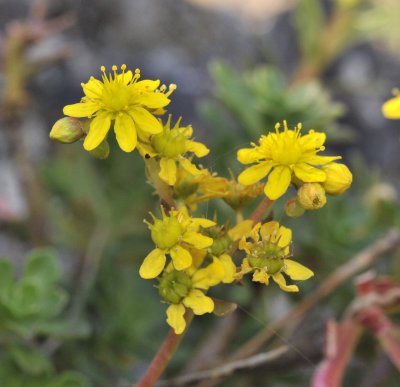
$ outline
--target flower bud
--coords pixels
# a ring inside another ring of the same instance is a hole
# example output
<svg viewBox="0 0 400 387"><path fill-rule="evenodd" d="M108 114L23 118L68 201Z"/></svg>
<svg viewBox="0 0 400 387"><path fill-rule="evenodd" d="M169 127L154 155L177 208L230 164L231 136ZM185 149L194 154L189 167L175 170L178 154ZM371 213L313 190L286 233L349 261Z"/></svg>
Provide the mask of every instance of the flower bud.
<svg viewBox="0 0 400 387"><path fill-rule="evenodd" d="M331 163L322 167L322 169L326 174L326 180L322 184L327 194L335 196L341 195L343 193L349 188L352 182L352 174L346 165L337 163Z"/></svg>
<svg viewBox="0 0 400 387"><path fill-rule="evenodd" d="M172 304L177 304L181 302L184 297L188 295L190 290L192 287L192 282L190 278L185 272L175 270L171 272L164 275L160 280L159 288L159 292L160 296L164 298L168 302Z"/></svg>
<svg viewBox="0 0 400 387"><path fill-rule="evenodd" d="M60 143L67 144L72 143L77 141L83 137L84 133L82 129L82 125L79 119L72 117L65 117L58 120L53 126L49 135L50 138Z"/></svg>
<svg viewBox="0 0 400 387"><path fill-rule="evenodd" d="M326 203L326 198L325 191L323 187L320 183L304 183L298 191L297 197L300 205L307 210L314 210L322 208Z"/></svg>
<svg viewBox="0 0 400 387"><path fill-rule="evenodd" d="M167 249L171 248L178 243L179 239L184 231L182 226L179 222L177 218L172 216L173 217L166 217L162 220L158 219L154 219L154 225L151 226L151 236L158 248L163 249Z"/></svg>
<svg viewBox="0 0 400 387"><path fill-rule="evenodd" d="M224 235L216 238L213 243L211 247L211 251L213 255L218 257L219 256L223 254L229 247L231 243L231 241L228 235L226 234Z"/></svg>
<svg viewBox="0 0 400 387"><path fill-rule="evenodd" d="M91 155L99 159L103 160L108 158L110 152L110 148L107 140L106 139L102 141L99 146L98 146L94 149L88 152L91 154Z"/></svg>
<svg viewBox="0 0 400 387"><path fill-rule="evenodd" d="M293 197L289 199L288 200L285 205L284 208L286 215L293 218L297 218L304 214L305 210L300 204L297 197Z"/></svg>

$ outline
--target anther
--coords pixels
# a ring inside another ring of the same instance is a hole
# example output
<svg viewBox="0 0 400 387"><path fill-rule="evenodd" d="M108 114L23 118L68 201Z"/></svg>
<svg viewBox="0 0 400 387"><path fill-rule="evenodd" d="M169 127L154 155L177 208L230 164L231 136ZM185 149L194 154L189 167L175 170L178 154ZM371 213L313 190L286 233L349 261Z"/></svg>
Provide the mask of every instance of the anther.
<svg viewBox="0 0 400 387"><path fill-rule="evenodd" d="M117 71L117 66L115 65L113 65L112 68L113 71Z"/></svg>
<svg viewBox="0 0 400 387"><path fill-rule="evenodd" d="M121 70L124 71L125 71L127 66L124 64L122 65L121 66Z"/></svg>
<svg viewBox="0 0 400 387"><path fill-rule="evenodd" d="M106 69L105 66L101 66L100 69L102 72L105 72Z"/></svg>

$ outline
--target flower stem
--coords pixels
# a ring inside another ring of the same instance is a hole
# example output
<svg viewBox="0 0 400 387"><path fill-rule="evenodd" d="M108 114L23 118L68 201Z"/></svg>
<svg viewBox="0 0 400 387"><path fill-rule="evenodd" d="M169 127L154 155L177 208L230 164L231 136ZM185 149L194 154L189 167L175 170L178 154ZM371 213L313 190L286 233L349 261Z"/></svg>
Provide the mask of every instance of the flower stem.
<svg viewBox="0 0 400 387"><path fill-rule="evenodd" d="M249 219L253 221L254 223L255 224L259 222L274 203L274 200L271 200L267 197L265 197L253 212L250 216Z"/></svg>
<svg viewBox="0 0 400 387"><path fill-rule="evenodd" d="M164 371L169 362L179 345L183 337L187 330L190 323L193 318L193 312L188 308L185 315L186 327L183 333L178 335L173 332L175 331L171 328L167 336L156 355L154 357L151 363L146 372L142 378L136 386L137 387L150 387L154 386Z"/></svg>

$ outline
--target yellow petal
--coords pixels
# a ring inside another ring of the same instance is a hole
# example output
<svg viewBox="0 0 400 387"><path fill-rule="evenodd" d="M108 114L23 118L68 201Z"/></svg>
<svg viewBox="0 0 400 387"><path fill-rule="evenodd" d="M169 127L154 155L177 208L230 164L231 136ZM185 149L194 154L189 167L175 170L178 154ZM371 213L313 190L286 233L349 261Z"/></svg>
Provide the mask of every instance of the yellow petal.
<svg viewBox="0 0 400 387"><path fill-rule="evenodd" d="M316 165L325 165L332 162L332 161L337 160L343 158L340 156L323 156L315 155L309 156L305 156L303 161L309 164Z"/></svg>
<svg viewBox="0 0 400 387"><path fill-rule="evenodd" d="M384 103L382 107L382 111L384 116L389 119L400 119L400 96L391 99Z"/></svg>
<svg viewBox="0 0 400 387"><path fill-rule="evenodd" d="M214 304L213 300L209 297L205 296L203 292L197 289L194 289L190 291L189 295L184 298L183 302L185 306L191 308L196 315L201 315L207 313L211 313L214 309Z"/></svg>
<svg viewBox="0 0 400 387"><path fill-rule="evenodd" d="M277 283L282 290L289 292L298 292L299 290L297 286L295 285L287 285L284 277L281 273L277 273L273 275L272 276L273 280Z"/></svg>
<svg viewBox="0 0 400 387"><path fill-rule="evenodd" d="M207 290L209 287L214 286L222 281L225 275L225 271L223 265L219 261L215 261L204 268L197 270L192 277L192 283L195 288L203 289Z"/></svg>
<svg viewBox="0 0 400 387"><path fill-rule="evenodd" d="M254 148L243 148L245 149L240 149L237 154L237 158L240 163L245 164L250 164L260 160L264 158L265 156L257 150Z"/></svg>
<svg viewBox="0 0 400 387"><path fill-rule="evenodd" d="M294 167L294 172L296 176L304 182L322 182L326 180L326 175L324 171L320 169L311 166L305 163L297 163Z"/></svg>
<svg viewBox="0 0 400 387"><path fill-rule="evenodd" d="M169 158L163 157L160 161L160 168L159 177L169 185L174 185L176 181L176 165L175 160Z"/></svg>
<svg viewBox="0 0 400 387"><path fill-rule="evenodd" d="M132 71L128 71L117 75L117 80L119 81L125 85L127 85L132 79L133 75ZM121 81L122 79L122 82Z"/></svg>
<svg viewBox="0 0 400 387"><path fill-rule="evenodd" d="M182 235L182 240L192 245L196 248L199 249L203 249L208 247L212 245L213 243L213 239L196 232L187 232Z"/></svg>
<svg viewBox="0 0 400 387"><path fill-rule="evenodd" d="M253 275L252 280L252 281L257 282L263 283L266 285L270 284L269 283L269 275L263 270L256 270Z"/></svg>
<svg viewBox="0 0 400 387"><path fill-rule="evenodd" d="M65 115L79 118L84 117L89 117L99 110L99 105L95 103L89 102L81 102L83 103L78 103L70 105L68 105L63 108L63 112Z"/></svg>
<svg viewBox="0 0 400 387"><path fill-rule="evenodd" d="M318 148L322 146L326 139L326 134L322 132L314 132L310 131L308 135L302 136L300 140L303 151L314 151Z"/></svg>
<svg viewBox="0 0 400 387"><path fill-rule="evenodd" d="M285 254L289 254L289 248L291 241L292 237L292 233L291 229L282 226L279 228L278 237L279 239L278 246L283 247L287 247L285 250Z"/></svg>
<svg viewBox="0 0 400 387"><path fill-rule="evenodd" d="M284 194L289 186L291 179L291 171L289 167L283 166L277 166L271 173L268 178L267 184L265 186L264 191L267 197L272 200L276 200Z"/></svg>
<svg viewBox="0 0 400 387"><path fill-rule="evenodd" d="M247 258L244 258L241 265L240 271L235 274L235 279L240 279L246 274L253 271L253 268L251 267Z"/></svg>
<svg viewBox="0 0 400 387"><path fill-rule="evenodd" d="M253 221L248 219L241 222L236 225L231 229L228 231L228 235L232 241L236 241L242 238L243 236L248 234L251 230L253 226Z"/></svg>
<svg viewBox="0 0 400 387"><path fill-rule="evenodd" d="M191 254L187 250L180 246L175 246L177 247L172 248L169 252L173 261L174 266L176 270L183 270L191 266L192 262L192 258Z"/></svg>
<svg viewBox="0 0 400 387"><path fill-rule="evenodd" d="M104 84L100 81L94 78L91 78L87 83L82 85L83 90L86 96L91 99L100 99L102 95L103 89Z"/></svg>
<svg viewBox="0 0 400 387"><path fill-rule="evenodd" d="M285 272L288 274L291 279L296 280L306 280L313 276L314 274L311 270L297 262L289 259L285 259L284 262L286 266L286 268Z"/></svg>
<svg viewBox="0 0 400 387"><path fill-rule="evenodd" d="M235 278L234 277L236 273L236 266L233 262L231 257L227 254L223 254L219 257L214 259L214 260L218 260L222 265L224 269L224 276L222 282L225 283L231 283L233 282Z"/></svg>
<svg viewBox="0 0 400 387"><path fill-rule="evenodd" d="M146 158L146 155L151 156L149 157L154 157L158 154L157 153L151 145L147 143L139 142L137 144L137 148L139 152L142 157Z"/></svg>
<svg viewBox="0 0 400 387"><path fill-rule="evenodd" d="M89 132L84 141L84 148L88 151L95 149L105 138L110 128L111 122L111 117L110 113L106 112L102 112L95 117L92 121L90 125Z"/></svg>
<svg viewBox="0 0 400 387"><path fill-rule="evenodd" d="M164 93L145 92L138 98L138 102L142 105L147 107L151 109L156 109L161 108L169 104L170 100Z"/></svg>
<svg viewBox="0 0 400 387"><path fill-rule="evenodd" d="M239 174L238 179L239 184L248 185L254 184L266 176L270 171L272 167L272 162L270 161L266 161L252 166L248 168Z"/></svg>
<svg viewBox="0 0 400 387"><path fill-rule="evenodd" d="M203 172L200 170L193 164L188 160L184 158L180 158L179 161L180 164L186 171L195 176L198 175L202 174Z"/></svg>
<svg viewBox="0 0 400 387"><path fill-rule="evenodd" d="M192 152L198 157L203 157L208 154L210 150L203 144L199 142L197 142L190 140L186 140L186 144L185 145L186 151L191 152Z"/></svg>
<svg viewBox="0 0 400 387"><path fill-rule="evenodd" d="M175 334L180 334L184 331L186 326L186 322L184 318L185 310L185 308L183 304L173 304L168 307L168 308L166 312L167 316L167 322L174 330Z"/></svg>
<svg viewBox="0 0 400 387"><path fill-rule="evenodd" d="M264 223L260 228L260 234L263 240L265 239L269 239L273 242L277 241L279 227L279 223L276 221L269 221L271 222Z"/></svg>
<svg viewBox="0 0 400 387"><path fill-rule="evenodd" d="M204 228L212 227L213 226L217 224L215 222L208 219L202 218L192 218L191 221L192 221L192 225L190 227L190 231L192 228L196 229L200 226Z"/></svg>
<svg viewBox="0 0 400 387"><path fill-rule="evenodd" d="M150 112L145 109L141 107L136 107L129 110L129 113L140 130L150 134L156 134L162 132L163 129L161 124Z"/></svg>
<svg viewBox="0 0 400 387"><path fill-rule="evenodd" d="M149 91L154 91L160 84L160 80L141 80L143 81L136 82L135 86L138 88L143 89Z"/></svg>
<svg viewBox="0 0 400 387"><path fill-rule="evenodd" d="M114 129L116 136L116 138L121 149L126 152L130 152L134 150L136 146L137 140L137 135L135 127L132 118L128 115L124 113L121 113L116 116L114 127Z"/></svg>
<svg viewBox="0 0 400 387"><path fill-rule="evenodd" d="M139 271L140 276L145 279L149 279L157 277L163 269L165 265L166 259L164 251L156 248L147 255L142 264Z"/></svg>

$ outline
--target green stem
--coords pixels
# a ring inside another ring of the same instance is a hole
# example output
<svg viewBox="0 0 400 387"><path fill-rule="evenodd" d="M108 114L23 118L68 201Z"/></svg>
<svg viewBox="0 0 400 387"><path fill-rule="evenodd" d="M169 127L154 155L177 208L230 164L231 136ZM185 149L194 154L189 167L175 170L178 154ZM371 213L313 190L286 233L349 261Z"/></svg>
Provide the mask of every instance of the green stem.
<svg viewBox="0 0 400 387"><path fill-rule="evenodd" d="M150 387L154 386L164 371L169 362L179 345L183 337L187 330L190 323L193 318L193 313L191 310L187 309L185 317L186 323L186 327L183 333L178 335L173 332L175 331L171 328L167 336L159 350L153 359L145 374L136 386L137 387Z"/></svg>

